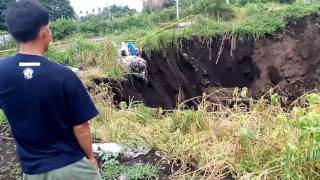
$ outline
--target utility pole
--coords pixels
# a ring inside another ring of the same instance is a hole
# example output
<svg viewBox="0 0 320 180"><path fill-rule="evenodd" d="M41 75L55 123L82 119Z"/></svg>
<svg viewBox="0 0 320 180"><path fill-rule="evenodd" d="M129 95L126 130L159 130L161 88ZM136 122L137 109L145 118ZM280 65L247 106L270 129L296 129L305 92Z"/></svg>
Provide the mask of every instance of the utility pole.
<svg viewBox="0 0 320 180"><path fill-rule="evenodd" d="M180 19L179 10L179 0L176 0L176 4L177 14L177 19L179 20Z"/></svg>

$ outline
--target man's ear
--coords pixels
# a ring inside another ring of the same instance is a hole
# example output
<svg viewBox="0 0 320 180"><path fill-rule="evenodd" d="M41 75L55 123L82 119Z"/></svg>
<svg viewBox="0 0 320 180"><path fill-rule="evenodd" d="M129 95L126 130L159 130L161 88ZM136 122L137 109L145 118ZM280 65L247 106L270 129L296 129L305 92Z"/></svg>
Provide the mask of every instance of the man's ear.
<svg viewBox="0 0 320 180"><path fill-rule="evenodd" d="M45 38L47 35L49 30L49 26L48 25L46 26L42 26L39 33L39 37L41 38Z"/></svg>

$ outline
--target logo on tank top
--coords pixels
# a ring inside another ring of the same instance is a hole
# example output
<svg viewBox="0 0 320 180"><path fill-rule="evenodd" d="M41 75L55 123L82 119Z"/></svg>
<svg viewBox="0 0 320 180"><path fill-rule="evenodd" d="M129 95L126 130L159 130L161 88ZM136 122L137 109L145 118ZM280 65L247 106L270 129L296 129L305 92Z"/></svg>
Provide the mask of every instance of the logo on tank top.
<svg viewBox="0 0 320 180"><path fill-rule="evenodd" d="M33 76L34 70L28 67L29 68L25 68L23 72L24 76L25 79L29 80L33 78Z"/></svg>

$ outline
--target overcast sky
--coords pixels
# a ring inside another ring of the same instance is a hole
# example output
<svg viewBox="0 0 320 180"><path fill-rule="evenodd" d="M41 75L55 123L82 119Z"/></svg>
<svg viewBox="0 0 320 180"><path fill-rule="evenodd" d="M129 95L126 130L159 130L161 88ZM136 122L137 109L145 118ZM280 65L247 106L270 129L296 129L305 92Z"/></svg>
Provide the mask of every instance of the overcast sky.
<svg viewBox="0 0 320 180"><path fill-rule="evenodd" d="M92 9L95 9L97 13L98 6L99 7L102 9L107 6L110 5L115 4L125 6L123 5L128 5L129 7L133 9L137 9L137 11L141 11L142 9L142 0L70 0L72 5L74 8L76 13L79 14L80 11L83 11L84 15L86 11L92 13Z"/></svg>

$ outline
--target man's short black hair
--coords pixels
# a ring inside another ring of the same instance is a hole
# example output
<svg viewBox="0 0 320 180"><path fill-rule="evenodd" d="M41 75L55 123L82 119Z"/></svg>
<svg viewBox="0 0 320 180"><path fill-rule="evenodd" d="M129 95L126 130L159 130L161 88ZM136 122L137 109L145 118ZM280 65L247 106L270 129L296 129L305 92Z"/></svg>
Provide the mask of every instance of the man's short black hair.
<svg viewBox="0 0 320 180"><path fill-rule="evenodd" d="M21 0L17 2L10 3L6 12L5 21L9 32L13 37L13 38L19 42L28 42L36 39L41 27L48 25L49 21L49 14L48 10L37 1L33 0Z"/></svg>

